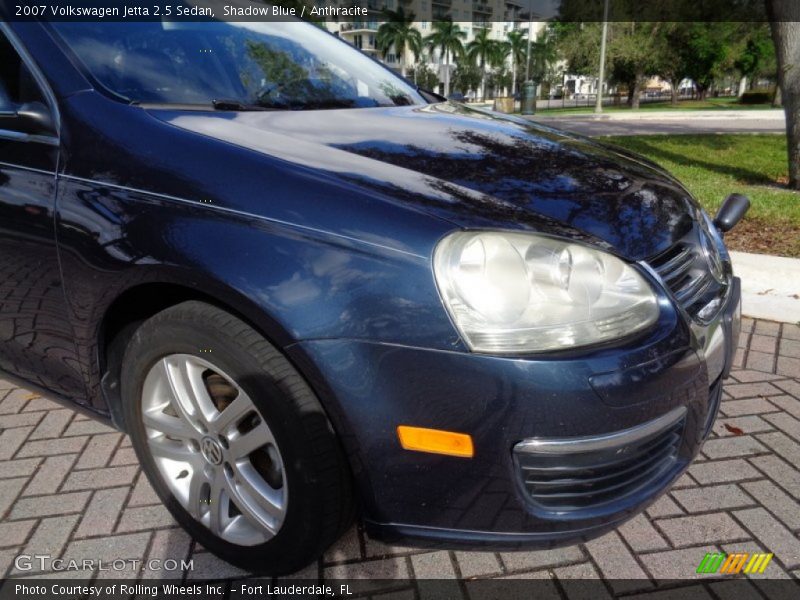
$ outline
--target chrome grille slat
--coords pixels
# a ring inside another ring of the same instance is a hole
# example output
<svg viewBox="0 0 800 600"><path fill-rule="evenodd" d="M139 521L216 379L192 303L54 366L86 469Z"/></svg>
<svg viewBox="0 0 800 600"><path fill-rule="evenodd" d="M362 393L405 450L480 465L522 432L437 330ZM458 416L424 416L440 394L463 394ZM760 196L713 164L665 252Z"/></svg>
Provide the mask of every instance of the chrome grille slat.
<svg viewBox="0 0 800 600"><path fill-rule="evenodd" d="M660 451L664 451L663 446L675 445L679 439L677 435L664 441L657 449L658 451L652 451L639 461L634 461L630 464L625 465L618 471L596 476L564 478L548 480L534 479L529 476L525 481L526 485L531 485L545 489L592 486L615 480L620 480L637 471L642 472L647 469L654 463L664 461Z"/></svg>
<svg viewBox="0 0 800 600"><path fill-rule="evenodd" d="M685 307L692 307L710 288L713 282L710 276L707 275L700 278L700 282L691 290L685 289L679 299Z"/></svg>
<svg viewBox="0 0 800 600"><path fill-rule="evenodd" d="M670 286L675 284L680 281L681 278L688 274L692 267L692 260L686 260L675 269L661 277Z"/></svg>
<svg viewBox="0 0 800 600"><path fill-rule="evenodd" d="M679 450L682 444L686 411L685 407L679 407L657 419L635 428L596 437L546 440L533 438L517 444L514 451L520 480L531 502L543 509L561 512L586 510L603 507L637 493L647 485L655 485L680 467Z"/></svg>
<svg viewBox="0 0 800 600"><path fill-rule="evenodd" d="M698 316L702 309L724 293L727 285L717 281L712 274L699 236L703 235L696 226L683 238L667 250L649 260L648 263L659 276L681 307L694 319L701 320Z"/></svg>
<svg viewBox="0 0 800 600"><path fill-rule="evenodd" d="M658 269L659 273L665 282L670 282L684 274L691 268L694 257L690 248L686 247L677 255L662 265Z"/></svg>
<svg viewBox="0 0 800 600"><path fill-rule="evenodd" d="M556 500L578 500L590 498L595 496L608 495L623 488L637 489L641 483L651 480L652 476L662 473L669 465L663 460L654 463L645 469L641 471L634 477L628 480L622 481L610 486L582 491L559 492L535 491L530 492L531 497L539 501Z"/></svg>
<svg viewBox="0 0 800 600"><path fill-rule="evenodd" d="M711 277L707 274L701 274L692 279L690 282L675 293L676 298L686 307L691 306L692 302L710 285Z"/></svg>

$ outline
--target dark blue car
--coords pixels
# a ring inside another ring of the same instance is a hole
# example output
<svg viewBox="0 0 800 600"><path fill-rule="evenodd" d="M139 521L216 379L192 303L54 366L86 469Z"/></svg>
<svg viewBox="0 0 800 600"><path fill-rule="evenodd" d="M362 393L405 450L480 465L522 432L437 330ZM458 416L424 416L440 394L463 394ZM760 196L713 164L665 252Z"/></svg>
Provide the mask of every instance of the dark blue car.
<svg viewBox="0 0 800 600"><path fill-rule="evenodd" d="M374 538L453 546L521 548L565 544L599 535L644 510L688 467L712 425L739 331L740 291L721 237L746 210L746 199L733 197L713 223L681 184L650 162L603 143L443 100L414 86L316 26L303 23L38 23L0 22L0 371L128 432L151 483L172 514L203 546L242 568L276 574L297 570L323 552L359 515Z"/></svg>

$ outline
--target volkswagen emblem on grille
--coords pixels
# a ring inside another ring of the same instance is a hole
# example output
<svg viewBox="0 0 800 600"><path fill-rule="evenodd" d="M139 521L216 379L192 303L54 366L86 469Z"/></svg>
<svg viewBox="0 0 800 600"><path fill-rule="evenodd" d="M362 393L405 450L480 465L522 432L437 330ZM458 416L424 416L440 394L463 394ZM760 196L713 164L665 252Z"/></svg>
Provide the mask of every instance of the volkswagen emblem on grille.
<svg viewBox="0 0 800 600"><path fill-rule="evenodd" d="M223 453L221 447L216 441L209 437L205 437L201 442L201 451L206 460L213 465L218 465L222 463L223 457Z"/></svg>

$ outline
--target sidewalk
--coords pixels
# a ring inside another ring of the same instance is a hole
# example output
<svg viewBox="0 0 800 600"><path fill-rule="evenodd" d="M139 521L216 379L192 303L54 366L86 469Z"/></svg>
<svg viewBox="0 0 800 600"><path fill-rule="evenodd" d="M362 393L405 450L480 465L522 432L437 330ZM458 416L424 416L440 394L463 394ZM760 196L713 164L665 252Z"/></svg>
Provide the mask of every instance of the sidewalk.
<svg viewBox="0 0 800 600"><path fill-rule="evenodd" d="M696 462L671 490L644 513L599 539L558 549L501 553L438 550L384 545L367 538L359 526L355 526L317 562L296 575L303 579L372 578L374 599L382 592L397 592L396 600L423 598L418 580L450 578L477 580L500 578L547 579L559 599L557 588L572 579L608 578L613 593L658 592L654 598L730 598L720 577L695 573L706 552L773 552L774 557L763 575L742 575L741 599L757 598L761 578L793 578L800 574L800 326L745 319L731 379L726 380L720 415ZM144 479L127 437L30 392L0 379L0 576L14 573L16 556L45 554L67 560L140 561L143 568L112 573L98 570L96 563L81 576L121 577L144 581L167 576L182 577L188 584L197 579L245 579L251 576L219 560L188 538L177 526ZM152 568L167 561L192 561L192 569L169 573ZM486 501L487 510L500 511L503 505ZM570 598L606 598L595 593ZM485 598L465 591L462 598Z"/></svg>
<svg viewBox="0 0 800 600"><path fill-rule="evenodd" d="M800 323L800 259L739 252L730 252L735 275L742 279L743 314L750 317L795 324Z"/></svg>
<svg viewBox="0 0 800 600"><path fill-rule="evenodd" d="M545 110L533 116L539 120L555 119L613 120L618 121L652 121L675 120L683 121L701 119L711 119L715 120L724 119L763 120L785 123L785 112L781 109L759 110L723 110L676 110L668 111L643 110L635 111L631 110L606 112L600 114L590 113L579 113L575 114L561 113L550 115Z"/></svg>
<svg viewBox="0 0 800 600"><path fill-rule="evenodd" d="M764 133L774 134L785 133L785 116L782 110L691 110L660 111L645 110L641 111L610 112L597 115L591 113L575 114L562 113L551 115L540 113L525 118L555 128L591 137L606 136L711 134Z"/></svg>

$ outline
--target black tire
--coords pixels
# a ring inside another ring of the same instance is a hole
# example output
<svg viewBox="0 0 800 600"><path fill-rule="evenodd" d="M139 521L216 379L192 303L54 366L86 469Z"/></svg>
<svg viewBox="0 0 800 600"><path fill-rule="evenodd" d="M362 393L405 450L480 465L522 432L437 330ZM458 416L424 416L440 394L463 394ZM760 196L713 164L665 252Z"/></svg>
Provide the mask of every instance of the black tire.
<svg viewBox="0 0 800 600"><path fill-rule="evenodd" d="M310 387L282 354L249 325L221 309L199 301L188 301L165 310L142 323L127 346L122 363L121 386L126 425L142 467L154 489L174 517L193 538L222 559L251 572L272 575L280 575L295 572L319 557L353 522L353 498L350 472L342 449L326 414ZM202 349L202 358L219 366L247 393L273 434L284 463L289 499L283 524L272 539L256 546L239 546L219 537L191 516L174 496L162 478L149 451L142 416L141 398L146 374L159 359L170 354L200 355Z"/></svg>

